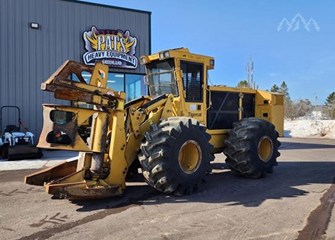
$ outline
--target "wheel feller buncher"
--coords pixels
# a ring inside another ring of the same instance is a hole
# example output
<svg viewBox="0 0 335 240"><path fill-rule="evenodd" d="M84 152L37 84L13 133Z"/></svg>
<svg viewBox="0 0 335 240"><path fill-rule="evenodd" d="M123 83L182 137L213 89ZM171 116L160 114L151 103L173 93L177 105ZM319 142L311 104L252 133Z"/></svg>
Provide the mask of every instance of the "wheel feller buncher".
<svg viewBox="0 0 335 240"><path fill-rule="evenodd" d="M272 172L273 166L277 165L276 158L280 155L278 151L279 143L278 136L283 135L284 103L283 95L249 88L233 88L222 86L211 86L207 84L209 70L214 69L214 58L191 53L185 48L162 51L156 54L141 57L140 62L146 66L145 80L149 88L149 95L125 103L125 93L116 91L107 87L108 66L98 63L93 67L71 61L67 61L41 86L42 90L53 92L55 98L85 104L92 108L52 105L43 105L44 126L39 141L38 147L45 148L80 151L77 160L60 164L25 177L25 183L36 185L44 185L47 192L59 198L103 198L122 194L126 186L126 175L131 166L139 162L146 182L159 191L166 193L189 194L197 190L204 179L211 171L211 163L214 159L214 153L223 152L227 157L226 161L233 172L246 177L258 178ZM89 83L85 81L81 74L83 71L92 73ZM83 137L84 128L89 132L88 137ZM70 79L73 74L77 76L78 82Z"/></svg>

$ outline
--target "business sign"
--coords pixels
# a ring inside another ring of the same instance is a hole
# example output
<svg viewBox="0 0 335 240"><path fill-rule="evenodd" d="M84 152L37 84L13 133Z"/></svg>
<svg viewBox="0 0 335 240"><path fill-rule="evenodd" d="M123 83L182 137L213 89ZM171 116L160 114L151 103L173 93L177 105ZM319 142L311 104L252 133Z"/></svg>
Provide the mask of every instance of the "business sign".
<svg viewBox="0 0 335 240"><path fill-rule="evenodd" d="M126 68L131 69L136 69L138 65L138 59L135 55L136 48L137 44L137 38L131 35L129 31L115 30L103 29L105 30L98 29L94 26L92 26L91 30L83 32L83 37L85 44L85 49L88 51L83 54L83 60L85 64L90 65L94 65L97 60L112 67Z"/></svg>

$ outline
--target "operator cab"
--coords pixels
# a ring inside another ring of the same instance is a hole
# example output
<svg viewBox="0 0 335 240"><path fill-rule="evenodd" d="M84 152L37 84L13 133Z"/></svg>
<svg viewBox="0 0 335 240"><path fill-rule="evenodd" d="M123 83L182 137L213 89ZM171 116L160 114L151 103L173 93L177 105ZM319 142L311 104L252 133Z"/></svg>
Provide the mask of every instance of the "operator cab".
<svg viewBox="0 0 335 240"><path fill-rule="evenodd" d="M207 82L207 71L214 68L214 58L207 56L190 53L188 49L184 48L179 48L177 49L172 49L160 52L152 55L142 56L140 60L142 65L145 65L146 69L146 83L149 87L149 95L154 99L160 96L164 97L168 94L173 94L175 97L175 102L178 102L180 111L178 114L191 117L204 124L206 123L206 114L207 104L206 91L208 91Z"/></svg>
<svg viewBox="0 0 335 240"><path fill-rule="evenodd" d="M149 93L152 99L164 94L172 94L175 96L183 96L186 102L203 102L204 91L206 86L206 76L203 74L209 69L214 69L214 58L190 53L188 49L182 48L164 51L150 56L141 56L141 64L146 65L146 82L149 87Z"/></svg>

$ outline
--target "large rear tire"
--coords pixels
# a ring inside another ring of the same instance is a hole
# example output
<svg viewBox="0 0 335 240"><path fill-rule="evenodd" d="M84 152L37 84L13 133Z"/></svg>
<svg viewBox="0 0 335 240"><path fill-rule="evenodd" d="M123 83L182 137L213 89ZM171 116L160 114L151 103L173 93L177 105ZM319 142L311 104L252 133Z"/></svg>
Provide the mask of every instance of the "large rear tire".
<svg viewBox="0 0 335 240"><path fill-rule="evenodd" d="M142 171L147 183L159 191L166 193L173 193L177 195L190 194L198 190L200 182L203 182L206 175L211 170L210 163L214 159L213 150L213 146L209 143L210 135L206 133L206 128L193 119L185 117L172 117L162 121L157 125L153 125L151 130L145 134L145 140L141 146L141 152L139 155L139 159L142 166Z"/></svg>
<svg viewBox="0 0 335 240"><path fill-rule="evenodd" d="M225 141L225 147L223 151L227 157L226 162L234 172L245 177L254 178L259 178L264 177L268 173L272 173L273 167L277 165L276 158L281 155L278 151L280 144L278 140L278 133L275 129L274 125L268 121L256 118L246 118L238 122L233 124L233 128L230 132L229 135Z"/></svg>

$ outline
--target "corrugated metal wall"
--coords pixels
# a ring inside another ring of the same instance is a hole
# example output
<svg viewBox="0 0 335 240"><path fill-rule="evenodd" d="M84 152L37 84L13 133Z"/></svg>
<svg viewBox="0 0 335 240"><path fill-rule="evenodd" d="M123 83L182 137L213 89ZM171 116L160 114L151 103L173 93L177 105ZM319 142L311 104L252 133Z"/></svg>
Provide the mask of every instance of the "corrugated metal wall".
<svg viewBox="0 0 335 240"><path fill-rule="evenodd" d="M136 57L150 53L150 12L136 11L74 1L56 0L0 0L0 107L6 105L14 105L21 108L21 118L24 126L38 136L42 127L42 103L55 103L52 93L40 91L40 85L45 80L67 59L71 59L82 62L82 55L85 51L82 35L84 31L90 30L93 25L100 29L114 29L129 30L132 36L137 37L138 41L136 51ZM8 124L17 124L17 118L14 110L3 110L3 127ZM132 73L144 73L144 68L140 66L135 70L127 70L113 69L113 70ZM40 23L40 29L33 29L28 25L32 22Z"/></svg>

